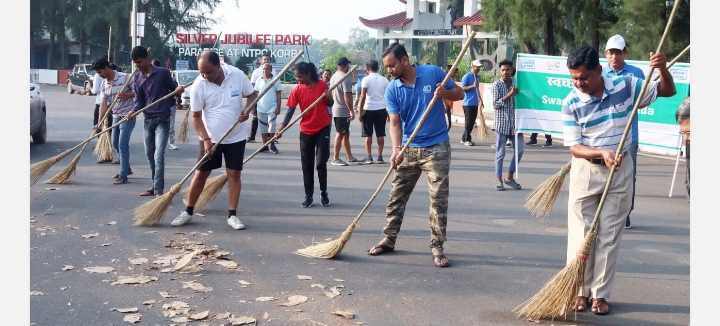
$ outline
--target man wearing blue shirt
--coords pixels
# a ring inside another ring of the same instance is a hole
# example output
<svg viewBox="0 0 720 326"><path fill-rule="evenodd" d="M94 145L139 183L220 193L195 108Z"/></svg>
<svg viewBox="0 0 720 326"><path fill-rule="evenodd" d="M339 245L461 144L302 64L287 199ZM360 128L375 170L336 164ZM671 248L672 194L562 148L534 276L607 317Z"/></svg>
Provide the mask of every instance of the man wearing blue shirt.
<svg viewBox="0 0 720 326"><path fill-rule="evenodd" d="M641 79L645 79L644 72L638 67L625 63L625 58L627 55L626 43L622 36L618 35L614 35L607 42L604 53L608 63L602 70L603 75L610 77L623 76L632 76ZM636 177L636 167L639 137L638 124L638 115L636 114L632 124L632 142L629 149L629 152L633 159L633 188L631 200L631 209L626 218L625 227L627 229L631 228L630 214L634 208L634 204Z"/></svg>
<svg viewBox="0 0 720 326"><path fill-rule="evenodd" d="M471 136L478 113L478 106L481 110L485 107L480 96L478 87L479 85L479 80L477 76L482 66L481 62L478 60L474 60L470 71L463 76L461 80L461 87L464 93L464 97L462 103L464 114L464 132L461 141L461 143L467 146L473 146L474 144L471 140L472 136Z"/></svg>
<svg viewBox="0 0 720 326"><path fill-rule="evenodd" d="M450 78L445 85L441 84L447 74L439 67L434 65L410 64L406 49L398 43L393 43L385 51L382 57L383 64L394 79L388 85L385 94L385 99L389 116L389 134L392 143L391 168L396 170L386 210L386 224L382 231L383 239L368 251L368 255L379 255L393 252L403 219L407 203L414 188L423 171L427 174L430 198L430 246L436 267L450 267L450 261L443 253L443 244L446 240L446 233L449 191L449 174L451 154L443 103L443 98L455 101L461 100L463 96L462 89ZM413 133L433 98L436 99L425 120L405 152L400 151Z"/></svg>

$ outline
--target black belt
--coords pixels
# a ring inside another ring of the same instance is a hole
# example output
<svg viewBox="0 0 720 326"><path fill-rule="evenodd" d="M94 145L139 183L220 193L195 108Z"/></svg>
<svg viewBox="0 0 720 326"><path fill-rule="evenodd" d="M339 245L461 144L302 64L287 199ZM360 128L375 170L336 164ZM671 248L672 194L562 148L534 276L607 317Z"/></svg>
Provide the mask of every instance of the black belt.
<svg viewBox="0 0 720 326"><path fill-rule="evenodd" d="M586 160L591 163L597 165L605 165L605 162L603 158L594 158L590 159L586 158L585 160ZM627 152L623 152L623 157L625 157L627 156Z"/></svg>

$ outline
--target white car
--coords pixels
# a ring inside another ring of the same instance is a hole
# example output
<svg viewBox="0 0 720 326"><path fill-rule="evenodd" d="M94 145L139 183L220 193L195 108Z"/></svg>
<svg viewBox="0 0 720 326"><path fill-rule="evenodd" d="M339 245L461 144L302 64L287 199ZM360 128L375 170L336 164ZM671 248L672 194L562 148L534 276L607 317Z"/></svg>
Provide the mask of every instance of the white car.
<svg viewBox="0 0 720 326"><path fill-rule="evenodd" d="M171 73L172 77L178 84L180 86L184 85L190 82L195 80L200 74L199 70L172 70ZM188 109L190 106L190 93L187 89L182 95L182 99L181 103L182 109Z"/></svg>
<svg viewBox="0 0 720 326"><path fill-rule="evenodd" d="M39 85L35 83L32 74L30 74L30 134L35 144L42 144L46 142L47 127L46 126L46 106L44 97L40 89Z"/></svg>

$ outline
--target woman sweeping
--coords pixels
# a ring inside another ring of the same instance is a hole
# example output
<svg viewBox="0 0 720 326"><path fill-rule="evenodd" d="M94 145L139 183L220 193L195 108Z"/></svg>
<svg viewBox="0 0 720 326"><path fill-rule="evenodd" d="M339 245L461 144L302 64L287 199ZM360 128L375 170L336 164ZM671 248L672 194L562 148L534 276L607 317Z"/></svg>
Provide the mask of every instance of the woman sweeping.
<svg viewBox="0 0 720 326"><path fill-rule="evenodd" d="M327 188L327 163L330 152L330 115L325 108L332 104L332 96L326 83L320 82L316 68L312 63L301 62L296 65L294 73L299 85L293 89L286 103L288 108L284 120L280 125L276 134L277 139L281 138L285 126L289 124L298 104L302 113L306 111L318 98L324 97L317 105L322 109L312 110L303 114L300 123L300 133L299 137L305 196L302 207L311 207L313 203L314 185L314 176L313 165L317 170L321 193L321 206L330 206Z"/></svg>

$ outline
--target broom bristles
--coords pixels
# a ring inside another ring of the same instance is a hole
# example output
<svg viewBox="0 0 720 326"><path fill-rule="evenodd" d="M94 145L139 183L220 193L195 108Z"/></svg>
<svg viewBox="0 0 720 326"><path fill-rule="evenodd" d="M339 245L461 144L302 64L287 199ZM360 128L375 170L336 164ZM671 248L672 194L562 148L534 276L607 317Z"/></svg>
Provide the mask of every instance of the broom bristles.
<svg viewBox="0 0 720 326"><path fill-rule="evenodd" d="M354 222L348 229L343 232L339 238L326 242L320 243L300 249L298 249L295 253L302 256L313 258L318 258L329 259L334 257L342 251L345 245L350 238L355 225Z"/></svg>
<svg viewBox="0 0 720 326"><path fill-rule="evenodd" d="M203 189L194 207L198 210L201 210L216 199L218 195L224 187L228 180L227 173L223 173L206 181Z"/></svg>
<svg viewBox="0 0 720 326"><path fill-rule="evenodd" d="M177 194L180 190L181 184L174 184L170 190L170 191L143 204L135 208L134 212L135 220L134 226L152 226L161 220L164 216L175 194Z"/></svg>
<svg viewBox="0 0 720 326"><path fill-rule="evenodd" d="M58 155L44 160L30 165L30 186L34 185L49 169L51 167L65 157L71 153L74 149L65 150L66 151Z"/></svg>
<svg viewBox="0 0 720 326"><path fill-rule="evenodd" d="M97 158L98 162L99 161L113 160L113 151L111 142L109 132L106 132L99 135L98 138L97 143L93 152L93 153Z"/></svg>
<svg viewBox="0 0 720 326"><path fill-rule="evenodd" d="M489 138L489 131L484 119L482 112L480 112L479 116L480 120L480 124L478 127L478 139L481 140L485 140Z"/></svg>
<svg viewBox="0 0 720 326"><path fill-rule="evenodd" d="M522 304L514 309L518 318L526 318L532 320L563 318L566 319L568 313L573 310L576 296L578 296L584 277L585 262L580 259L574 259L567 265L549 280L538 293Z"/></svg>
<svg viewBox="0 0 720 326"><path fill-rule="evenodd" d="M188 141L188 133L189 127L188 129L189 121L189 109L186 110L188 111L186 114L182 122L177 131L177 135L176 136L178 140L182 143L187 143Z"/></svg>
<svg viewBox="0 0 720 326"><path fill-rule="evenodd" d="M571 160L559 171L543 182L526 196L526 202L524 206L531 214L537 218L544 218L548 217L553 208L560 190L564 184L564 180L571 167Z"/></svg>
<svg viewBox="0 0 720 326"><path fill-rule="evenodd" d="M81 150L73 159L70 164L57 174L43 183L47 184L63 184L74 176L76 171L76 166L82 154L89 143L86 143Z"/></svg>

